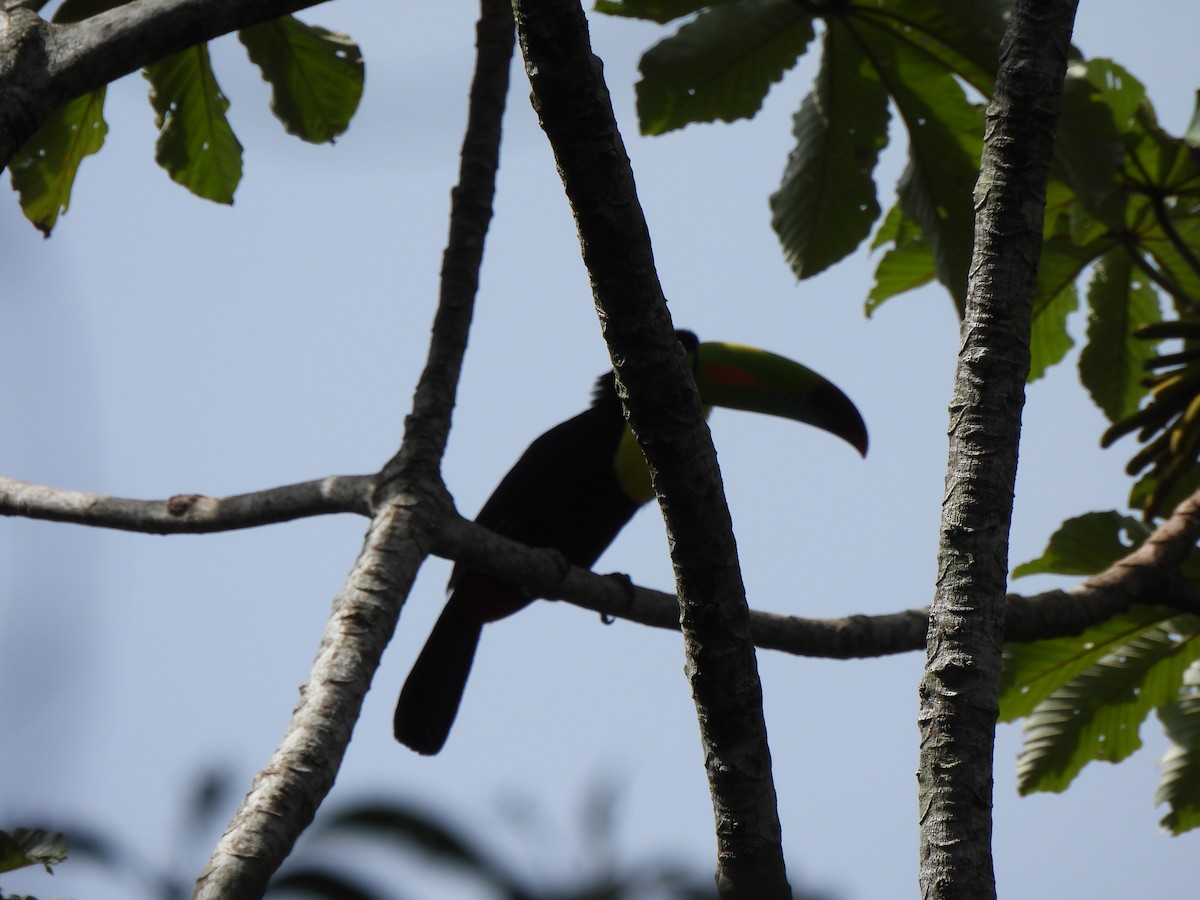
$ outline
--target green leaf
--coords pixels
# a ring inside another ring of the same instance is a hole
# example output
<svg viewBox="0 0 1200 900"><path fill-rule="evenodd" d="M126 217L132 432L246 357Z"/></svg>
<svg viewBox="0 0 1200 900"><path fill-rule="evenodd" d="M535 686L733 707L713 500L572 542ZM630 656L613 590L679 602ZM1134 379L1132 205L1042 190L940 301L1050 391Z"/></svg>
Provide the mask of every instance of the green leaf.
<svg viewBox="0 0 1200 900"><path fill-rule="evenodd" d="M998 64L998 46L1003 33L1010 4L1007 0L973 0L969 16L964 16L960 0L853 0L844 7L830 4L831 14L871 22L873 26L890 32L893 40L930 59L938 66L955 75L984 96L991 95Z"/></svg>
<svg viewBox="0 0 1200 900"><path fill-rule="evenodd" d="M814 36L812 14L790 0L740 0L705 10L693 21L682 26L675 35L658 43L643 55L639 66L642 77L636 86L638 115L643 134L661 134L693 122L728 121L755 116L770 86L781 79L784 72L793 66Z"/></svg>
<svg viewBox="0 0 1200 900"><path fill-rule="evenodd" d="M595 7L596 11L609 15L635 18L653 21L662 24L698 11L706 7L719 5L723 0L598 0Z"/></svg>
<svg viewBox="0 0 1200 900"><path fill-rule="evenodd" d="M1158 296L1141 274L1133 270L1128 253L1120 249L1106 253L1095 266L1088 291L1089 317L1087 333L1088 341L1081 354L1079 364L1080 378L1095 402L1111 421L1115 422L1135 412L1148 389L1140 382L1146 371L1143 363L1157 354L1155 342L1138 339L1132 335L1139 326L1162 319Z"/></svg>
<svg viewBox="0 0 1200 900"><path fill-rule="evenodd" d="M143 71L151 86L150 96L160 131L155 158L169 173L174 180L199 196L221 203L231 203L241 176L241 147L225 116L229 103L216 82L206 44L200 44L152 64Z"/></svg>
<svg viewBox="0 0 1200 900"><path fill-rule="evenodd" d="M914 238L889 249L881 259L876 269L874 282L864 309L869 318L886 300L901 293L918 288L930 282L936 277L932 249L929 243L919 238Z"/></svg>
<svg viewBox="0 0 1200 900"><path fill-rule="evenodd" d="M1152 530L1139 519L1122 515L1114 511L1088 513L1066 520L1051 537L1042 556L1017 566L1012 573L1013 579L1036 574L1054 574L1080 576L1090 576L1103 571L1141 544Z"/></svg>
<svg viewBox="0 0 1200 900"><path fill-rule="evenodd" d="M1161 821L1161 825L1176 835L1200 826L1200 665L1193 663L1185 673L1177 702L1158 707L1157 713L1171 745L1160 761L1161 779L1155 795L1156 804L1167 803L1170 811Z"/></svg>
<svg viewBox="0 0 1200 900"><path fill-rule="evenodd" d="M897 40L891 29L875 27L873 21L861 16L851 24L893 100L908 131L910 142L910 160L898 188L902 207L930 243L939 280L948 288L961 314L965 303L967 272L973 248L974 212L972 198L982 147L982 108L970 103L952 73L910 44Z"/></svg>
<svg viewBox="0 0 1200 900"><path fill-rule="evenodd" d="M364 66L360 49L348 36L303 23L290 15L239 31L239 40L246 46L250 59L260 68L264 79L272 86L271 109L290 133L313 143L330 142L346 130L361 98L364 81Z"/></svg>
<svg viewBox="0 0 1200 900"><path fill-rule="evenodd" d="M1114 91L1102 92L1088 79L1088 64L1078 61L1069 66L1064 86L1063 103L1055 143L1052 177L1068 185L1084 211L1103 228L1121 232L1125 222L1124 197L1119 178L1124 154L1124 144L1114 122L1115 116L1124 115L1125 95ZM1091 240L1096 234L1076 231L1075 237L1081 244ZM1114 110L1110 103L1118 103L1120 110Z"/></svg>
<svg viewBox="0 0 1200 900"><path fill-rule="evenodd" d="M1138 246L1152 258L1159 268L1190 300L1190 306L1180 311L1192 315L1200 304L1200 254L1200 218L1187 214L1185 203L1177 202L1171 206L1164 205L1160 210L1156 210L1156 218L1138 233ZM1200 178L1194 185L1180 188L1180 194L1192 193L1200 196ZM1175 240L1167 232L1158 215L1165 215L1168 219L1167 226L1174 232ZM1175 239L1183 243L1189 249L1186 255L1180 251Z"/></svg>
<svg viewBox="0 0 1200 900"><path fill-rule="evenodd" d="M1151 709L1175 701L1186 669L1200 654L1200 640L1196 640L1200 620L1192 616L1183 616L1147 630L1083 671L1042 701L1025 721L1026 742L1018 760L1018 788L1021 793L1064 790L1087 762L1097 759L1116 763L1126 758L1141 746L1140 725Z"/></svg>
<svg viewBox="0 0 1200 900"><path fill-rule="evenodd" d="M357 832L406 849L417 849L434 859L460 868L492 884L503 895L513 897L528 896L523 883L500 858L495 857L461 831L444 822L441 818L417 806L393 802L356 805L318 822L310 831L314 833Z"/></svg>
<svg viewBox="0 0 1200 900"><path fill-rule="evenodd" d="M1116 130L1122 133L1128 132L1138 121L1139 112L1146 101L1146 92L1141 82L1118 63L1106 58L1095 58L1073 66L1073 73L1083 75L1097 92L1099 101L1110 109Z"/></svg>
<svg viewBox="0 0 1200 900"><path fill-rule="evenodd" d="M36 829L18 828L11 831L0 831L0 872L5 872L32 865L41 865L50 873L51 867L64 861L68 855L68 844L66 838L60 833Z"/></svg>
<svg viewBox="0 0 1200 900"><path fill-rule="evenodd" d="M1005 646L1004 665L1000 688L1000 706L999 721L1008 722L1029 714L1045 699L1071 681L1074 677L1141 634L1176 614L1174 610L1151 606L1136 606L1096 625L1079 635L1025 643L1011 643Z"/></svg>
<svg viewBox="0 0 1200 900"><path fill-rule="evenodd" d="M1031 325L1030 348L1030 369L1027 381L1031 383L1044 376L1046 371L1063 360L1074 343L1066 327L1067 319L1078 307L1078 295L1072 282L1054 295L1047 302L1035 303Z"/></svg>
<svg viewBox="0 0 1200 900"><path fill-rule="evenodd" d="M1183 137L1184 141L1194 148L1200 148L1200 90L1195 91L1195 103L1193 112L1193 116Z"/></svg>
<svg viewBox="0 0 1200 900"><path fill-rule="evenodd" d="M789 158L780 189L771 197L772 223L780 239L786 259L800 279L814 275L851 253L866 237L880 212L872 173L886 140L888 113L887 95L847 30L833 20L826 32L821 66L814 91L807 96L795 118L793 131L798 141Z"/></svg>
<svg viewBox="0 0 1200 900"><path fill-rule="evenodd" d="M1193 467L1170 486L1165 495L1155 503L1156 515L1162 515L1164 510L1169 511L1200 489L1200 468ZM1133 485L1130 490L1129 506L1133 509L1145 510L1151 494L1158 486L1160 481L1157 467L1150 470Z"/></svg>
<svg viewBox="0 0 1200 900"><path fill-rule="evenodd" d="M126 4L132 0L63 0L51 18L54 23L67 23L78 22L95 15Z"/></svg>
<svg viewBox="0 0 1200 900"><path fill-rule="evenodd" d="M84 156L96 153L102 146L108 129L103 116L106 88L102 86L94 91L76 98L50 117L16 154L10 165L13 188L17 191L24 214L44 235L49 236L60 214L67 211L75 178Z"/></svg>

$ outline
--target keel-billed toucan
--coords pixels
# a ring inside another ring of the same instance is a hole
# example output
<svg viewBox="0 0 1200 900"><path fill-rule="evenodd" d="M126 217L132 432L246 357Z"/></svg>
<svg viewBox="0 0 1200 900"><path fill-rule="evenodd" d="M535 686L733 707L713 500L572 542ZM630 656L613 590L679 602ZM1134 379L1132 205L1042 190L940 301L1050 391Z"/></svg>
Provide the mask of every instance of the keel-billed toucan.
<svg viewBox="0 0 1200 900"><path fill-rule="evenodd" d="M645 461L625 421L612 371L598 378L590 408L538 437L503 479L477 516L476 522L528 546L556 548L573 564L590 568L640 506L654 498ZM396 739L421 754L435 754L442 748L457 712L483 625L514 613L535 599L521 588L459 564L450 577L451 594L400 694L393 725ZM724 343L699 343L694 333L679 331L703 403L782 416L810 424L845 439L865 455L867 448L867 430L855 406L835 385L798 363L757 349Z"/></svg>

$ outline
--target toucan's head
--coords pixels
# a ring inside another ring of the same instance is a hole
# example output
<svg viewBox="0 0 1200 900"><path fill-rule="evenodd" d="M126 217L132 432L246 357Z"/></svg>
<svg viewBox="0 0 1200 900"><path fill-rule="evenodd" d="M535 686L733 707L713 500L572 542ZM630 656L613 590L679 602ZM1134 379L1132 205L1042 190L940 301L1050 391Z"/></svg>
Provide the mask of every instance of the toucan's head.
<svg viewBox="0 0 1200 900"><path fill-rule="evenodd" d="M868 448L868 437L865 424L857 409L845 394L831 382L803 365L781 356L751 347L719 342L700 342L693 332L681 330L676 333L688 354L701 400L705 404L762 413L796 420L824 430L845 440L865 456Z"/></svg>

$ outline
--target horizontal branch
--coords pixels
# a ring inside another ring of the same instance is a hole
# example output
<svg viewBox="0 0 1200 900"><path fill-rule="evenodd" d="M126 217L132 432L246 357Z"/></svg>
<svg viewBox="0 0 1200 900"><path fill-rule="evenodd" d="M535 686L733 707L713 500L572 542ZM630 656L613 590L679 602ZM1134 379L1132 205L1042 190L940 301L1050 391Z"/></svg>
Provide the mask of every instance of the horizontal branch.
<svg viewBox="0 0 1200 900"><path fill-rule="evenodd" d="M185 494L162 500L137 500L42 486L0 476L0 514L152 534L200 534L243 529L321 515L347 513L369 516L375 476L335 476L224 498ZM1179 505L1171 516L1138 548L1106 570L1069 589L1007 596L1005 640L1023 642L1077 634L1137 604L1161 605L1200 614L1200 589L1177 571L1200 537L1200 496L1199 492ZM675 595L635 585L625 574L602 575L569 564L559 551L526 547L450 512L440 526L431 552L525 586L530 593L652 627L678 630L678 604ZM751 611L751 630L756 647L802 656L841 659L879 657L924 648L929 610L923 607L888 614L819 619Z"/></svg>
<svg viewBox="0 0 1200 900"><path fill-rule="evenodd" d="M1200 537L1200 496L1199 492L1179 505L1147 541L1113 566L1067 590L1054 590L1032 595L1009 594L1006 599L1005 640L1022 642L1074 635L1137 604L1161 605L1200 614L1200 589L1177 571ZM625 575L601 575L569 564L561 554L553 550L529 548L454 515L443 524L431 552L455 560L526 587L530 594L567 602L606 615L664 629L678 630L678 604L674 595L637 586ZM801 656L840 659L878 657L923 649L926 638L929 610L923 607L883 615L852 615L844 618L818 619L751 611L751 630L755 646Z"/></svg>
<svg viewBox="0 0 1200 900"><path fill-rule="evenodd" d="M165 500L135 500L73 490L47 487L0 476L0 515L15 516L151 534L199 534L243 529L320 515L343 513L370 515L369 497L375 481L375 476L332 476L307 482L222 498L191 494L176 495Z"/></svg>

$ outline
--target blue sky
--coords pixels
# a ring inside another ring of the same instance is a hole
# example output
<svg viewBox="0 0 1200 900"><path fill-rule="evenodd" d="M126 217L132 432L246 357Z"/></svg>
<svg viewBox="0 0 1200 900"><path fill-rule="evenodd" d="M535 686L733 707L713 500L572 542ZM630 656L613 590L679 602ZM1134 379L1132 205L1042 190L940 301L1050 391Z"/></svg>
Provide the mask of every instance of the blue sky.
<svg viewBox="0 0 1200 900"><path fill-rule="evenodd" d="M215 45L216 64L245 153L245 178L232 209L194 200L153 165L153 117L139 75L110 88L108 146L83 166L70 211L48 242L21 219L13 195L0 213L7 252L0 362L8 425L0 436L0 472L26 480L134 497L235 493L332 474L372 472L395 450L425 349L465 113L475 9L471 4L377 7L337 0L305 18L351 34L363 45L368 81L360 116L335 147L308 147L285 135L266 111L267 92L235 40ZM592 16L592 32L624 131L673 317L705 338L756 344L804 361L839 383L863 410L873 441L866 462L834 438L792 424L721 410L711 418L754 607L814 616L888 612L927 603L931 594L957 322L946 294L934 288L892 300L868 322L861 311L875 261L861 252L824 276L797 284L779 256L766 205L790 146L791 115L811 84L811 59L774 88L755 121L637 137L633 89L638 55L664 32L652 25ZM0 789L0 819L14 825L41 814L89 821L157 860L174 859L181 795L204 766L229 764L245 785L281 737L332 600L358 551L366 523L345 516L219 536L156 538L13 520L0 522L0 711L9 773ZM617 845L624 861L668 853L705 872L712 864L711 812L678 638L547 602L487 630L459 720L441 756L420 759L390 739L393 699L441 604L449 564L434 560L424 568L366 706L331 801L392 796L422 799L481 831L533 872L569 876L578 864L576 825L588 786L608 778L620 786ZM472 515L531 438L586 405L592 379L607 366L569 213L519 65L514 71L497 207L445 473L459 509ZM917 654L864 662L822 662L759 654L791 876L852 898L916 897ZM1162 836L1152 798L1163 741L1150 719L1140 754L1119 767L1091 765L1065 795L1017 799L1013 775L1020 728L1001 726L997 745L996 854L1002 896L1112 898L1194 892L1196 835ZM1073 358L1029 389L1011 559L1034 557L1063 518L1125 503L1124 449L1097 450L1103 419L1078 385ZM1187 0L1133 6L1107 0L1082 6L1075 40L1089 56L1114 56L1145 82L1167 128L1182 132L1200 79L1192 53L1200 9ZM663 589L672 583L660 519L644 510L597 565ZM67 863L50 882L35 873L6 876L4 889L99 900L130 897L128 884ZM903 158L893 146L878 177L885 206ZM177 859L193 875L203 862L205 840ZM1013 587L1030 592L1054 582L1025 579Z"/></svg>

